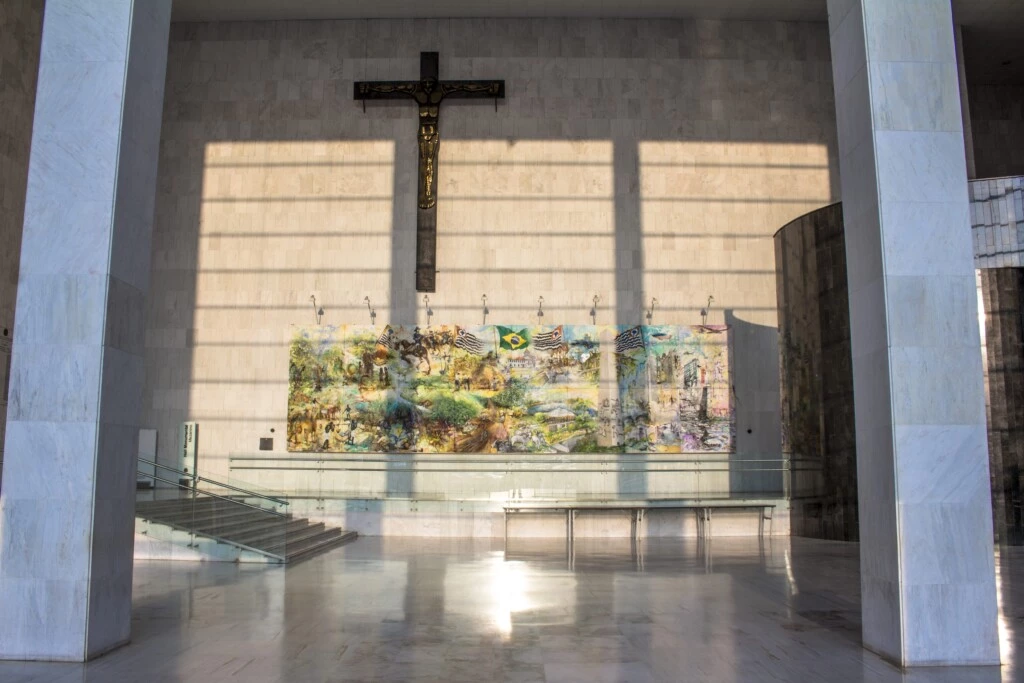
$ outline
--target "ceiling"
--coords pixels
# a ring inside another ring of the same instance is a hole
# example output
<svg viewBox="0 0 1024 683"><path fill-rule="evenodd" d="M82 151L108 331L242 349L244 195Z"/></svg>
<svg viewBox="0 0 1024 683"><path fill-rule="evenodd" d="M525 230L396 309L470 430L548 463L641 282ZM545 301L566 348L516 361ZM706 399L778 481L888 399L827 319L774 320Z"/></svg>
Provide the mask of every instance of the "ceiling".
<svg viewBox="0 0 1024 683"><path fill-rule="evenodd" d="M174 21L199 21L394 18L501 17L571 17L702 18L798 21L826 21L826 0L417 0L257 0L173 0ZM964 26L965 59L970 81L1024 83L1024 0L952 0L958 22Z"/></svg>
<svg viewBox="0 0 1024 683"><path fill-rule="evenodd" d="M287 19L366 18L509 17L624 17L645 18L690 17L799 20L825 20L825 0L417 0L376 0L371 3L358 0L174 0L174 20L184 21Z"/></svg>

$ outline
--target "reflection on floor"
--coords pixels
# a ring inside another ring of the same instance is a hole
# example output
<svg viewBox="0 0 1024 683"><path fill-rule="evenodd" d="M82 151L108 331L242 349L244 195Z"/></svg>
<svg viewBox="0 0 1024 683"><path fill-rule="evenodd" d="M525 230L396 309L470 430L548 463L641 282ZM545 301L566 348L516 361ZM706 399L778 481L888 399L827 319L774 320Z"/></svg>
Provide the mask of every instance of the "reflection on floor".
<svg viewBox="0 0 1024 683"><path fill-rule="evenodd" d="M914 682L1012 681L1023 675L1015 654L1024 642L1024 553L1012 550L1001 553L1003 668L918 670L905 675L859 647L857 545L799 539L717 539L707 545L681 540L644 542L636 549L628 541L579 540L570 559L563 543L522 539L503 552L499 542L364 538L291 567L143 562L135 564L133 643L86 666L0 662L0 681L247 681L683 681L737 683L749 681Z"/></svg>

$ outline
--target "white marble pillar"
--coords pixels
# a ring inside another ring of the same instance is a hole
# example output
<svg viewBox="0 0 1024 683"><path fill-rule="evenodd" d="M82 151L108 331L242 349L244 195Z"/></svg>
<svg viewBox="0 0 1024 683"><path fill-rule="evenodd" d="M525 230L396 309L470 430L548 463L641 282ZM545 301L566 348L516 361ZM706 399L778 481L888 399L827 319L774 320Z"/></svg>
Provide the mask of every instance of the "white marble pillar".
<svg viewBox="0 0 1024 683"><path fill-rule="evenodd" d="M857 442L863 630L864 646L902 665L996 664L999 660L986 428L963 134L950 0L828 0L839 141L841 184L847 248Z"/></svg>
<svg viewBox="0 0 1024 683"><path fill-rule="evenodd" d="M16 309L3 490L0 504L0 658L83 661L128 641L130 628L136 446L143 377L144 298L149 278L150 248L171 0L46 0Z"/></svg>

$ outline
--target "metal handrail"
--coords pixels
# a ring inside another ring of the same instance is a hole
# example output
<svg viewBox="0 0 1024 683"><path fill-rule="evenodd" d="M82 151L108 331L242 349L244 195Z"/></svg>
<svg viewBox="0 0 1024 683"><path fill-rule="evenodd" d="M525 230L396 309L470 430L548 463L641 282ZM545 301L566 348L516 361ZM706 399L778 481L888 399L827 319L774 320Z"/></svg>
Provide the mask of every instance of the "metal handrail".
<svg viewBox="0 0 1024 683"><path fill-rule="evenodd" d="M764 473L793 471L788 468L752 468L741 470L726 468L622 468L618 469L604 468L577 468L558 470L540 467L525 469L498 468L469 470L457 468L397 468L391 469L384 467L371 468L365 467L341 467L240 466L233 468L239 470L270 471L319 472L337 471L342 472L446 473L489 474L501 473L520 474L547 473L570 474L574 473L599 474L630 473L688 473L692 472L707 473Z"/></svg>
<svg viewBox="0 0 1024 683"><path fill-rule="evenodd" d="M197 489L194 489L203 495L208 496L236 504L284 518L289 518L288 514L254 505L232 498ZM138 472L148 478L174 485L180 488L185 488L178 482L166 479L154 474L150 474L139 470ZM172 470L175 468L167 468Z"/></svg>
<svg viewBox="0 0 1024 683"><path fill-rule="evenodd" d="M680 463L687 464L701 462L718 463L781 462L785 459L781 457L763 458L738 458L733 454L723 452L710 454L723 456L718 458L699 457L664 457L671 454L655 453L637 453L619 454L611 453L605 458L540 454L535 458L503 459L475 457L451 457L446 454L401 453L385 455L371 455L367 457L329 457L289 454L287 460L291 462L356 463L395 463L415 460L424 463L435 464L457 464L461 465L483 463L509 466L513 465L550 464L605 464L619 462L645 462L649 464L667 464ZM284 459L279 455L269 456L255 455L229 455L229 461L273 462Z"/></svg>
<svg viewBox="0 0 1024 683"><path fill-rule="evenodd" d="M194 538L199 533L203 536L219 542L227 543L255 553L264 555L285 562L286 556L262 549L214 534L207 532L197 532L196 528L177 523L154 519L153 522L188 532ZM282 517L287 518L287 515L283 515L275 511L250 505L246 503L205 492L201 493L248 507ZM175 482L153 475L146 473L145 476L160 481L181 486ZM141 518L148 519L144 512ZM193 499L193 522L194 518L194 497Z"/></svg>
<svg viewBox="0 0 1024 683"><path fill-rule="evenodd" d="M245 494L248 497L254 497L270 501L286 506L290 505L289 501L258 493L220 482L195 474L190 474L186 472L142 458L138 458L139 462L176 473L193 480L208 483ZM147 477L155 477L155 475L151 475L140 470L139 473Z"/></svg>

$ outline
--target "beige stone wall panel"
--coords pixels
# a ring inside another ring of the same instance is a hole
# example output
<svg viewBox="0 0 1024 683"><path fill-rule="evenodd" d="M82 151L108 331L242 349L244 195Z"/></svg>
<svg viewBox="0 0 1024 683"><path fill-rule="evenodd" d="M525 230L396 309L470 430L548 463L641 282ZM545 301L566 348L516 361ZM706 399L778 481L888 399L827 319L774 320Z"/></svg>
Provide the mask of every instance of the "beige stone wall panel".
<svg viewBox="0 0 1024 683"><path fill-rule="evenodd" d="M161 456L173 453L181 420L200 421L203 467L212 475L227 473L229 455L255 453L258 438L275 428L277 450L284 448L289 326L314 322L310 294L325 308L325 324L370 323L364 296L376 306L377 322L427 322L421 296L413 291L416 193L415 107L404 103L368 103L366 114L352 98L353 80L416 78L421 50L440 51L442 79L505 78L507 95L495 112L492 102L457 102L443 107L438 200L438 291L430 296L434 323L480 323L482 294L488 294L489 322L531 323L542 295L546 322L589 323L593 295L600 295L597 323L637 323L655 296L655 323L694 324L710 293L716 300L708 322L736 325L737 458L780 453L773 235L787 221L838 199L834 111L827 27L823 24L629 20L465 19L179 24L172 28L148 319L145 423L159 429ZM512 485L597 490L621 487L614 474L518 480ZM337 491L393 487L387 478L348 473L319 476L315 486ZM476 496L492 485L468 475L420 478L414 488L443 487ZM301 488L309 475L245 471L236 476ZM682 490L685 484L665 474L641 482L647 490Z"/></svg>

